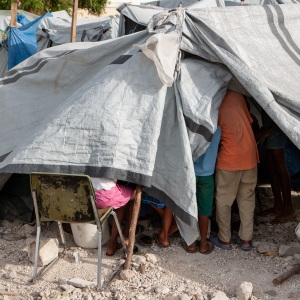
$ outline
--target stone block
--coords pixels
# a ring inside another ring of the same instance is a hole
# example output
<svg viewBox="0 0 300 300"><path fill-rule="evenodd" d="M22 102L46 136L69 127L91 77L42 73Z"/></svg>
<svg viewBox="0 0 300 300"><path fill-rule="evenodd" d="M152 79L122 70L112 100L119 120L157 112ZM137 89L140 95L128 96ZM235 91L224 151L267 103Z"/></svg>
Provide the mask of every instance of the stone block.
<svg viewBox="0 0 300 300"><path fill-rule="evenodd" d="M54 259L58 257L59 247L59 243L57 239L51 238L41 238L40 241L39 256L38 264L39 266L43 266L47 265L53 261ZM34 238L27 238L26 242L28 251L28 256L30 260L34 263L35 252L36 246L36 239Z"/></svg>

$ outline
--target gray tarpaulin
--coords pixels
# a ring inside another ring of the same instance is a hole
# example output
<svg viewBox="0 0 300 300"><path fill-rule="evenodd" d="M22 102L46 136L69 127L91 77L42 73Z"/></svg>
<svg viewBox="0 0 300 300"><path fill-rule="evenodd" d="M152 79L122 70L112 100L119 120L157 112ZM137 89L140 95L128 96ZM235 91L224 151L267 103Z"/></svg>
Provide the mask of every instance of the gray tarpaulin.
<svg viewBox="0 0 300 300"><path fill-rule="evenodd" d="M76 42L96 41L100 41L118 37L119 31L119 16L105 16L107 17L93 18L82 18L77 20L76 31ZM39 26L39 28L36 33L37 37L38 47L38 51L51 47L58 45L64 44L70 42L71 26L72 19L70 18L50 17L43 20Z"/></svg>
<svg viewBox="0 0 300 300"><path fill-rule="evenodd" d="M157 18L151 24L151 34L146 31L103 42L67 44L45 50L30 58L7 73L6 77L0 78L0 173L29 173L33 171L42 171L76 173L85 173L92 176L103 176L125 180L146 186L149 193L164 201L175 213L181 233L189 245L197 236L197 206L195 196L195 180L193 162L206 148L216 127L218 108L228 85L232 77L248 91L288 135L300 149L299 95L300 63L300 5L277 5L273 6L251 6L223 8L187 9L179 8L160 16L161 22Z"/></svg>

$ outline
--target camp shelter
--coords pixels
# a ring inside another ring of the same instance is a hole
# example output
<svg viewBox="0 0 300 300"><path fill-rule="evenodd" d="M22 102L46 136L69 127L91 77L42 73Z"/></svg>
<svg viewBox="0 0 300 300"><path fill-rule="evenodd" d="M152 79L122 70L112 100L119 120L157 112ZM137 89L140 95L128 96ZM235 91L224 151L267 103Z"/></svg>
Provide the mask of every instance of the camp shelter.
<svg viewBox="0 0 300 300"><path fill-rule="evenodd" d="M205 0L199 1L191 0L185 1L171 0L166 1L162 1L146 2L139 5L128 3L124 3L117 7L117 10L120 14L120 23L119 28L120 36L134 33L146 29L149 22L153 16L164 11L169 8L174 9L179 6L183 6L192 8L217 7L224 7L225 5L223 0Z"/></svg>
<svg viewBox="0 0 300 300"><path fill-rule="evenodd" d="M76 29L76 42L95 41L100 41L108 39L115 38L119 36L119 16L118 15L114 16L99 17L89 18L82 18L77 20ZM38 44L38 52L46 48L71 42L70 41L71 29L71 25L72 21L70 17L65 18L45 18L41 23L36 33L37 40Z"/></svg>
<svg viewBox="0 0 300 300"><path fill-rule="evenodd" d="M300 105L299 101L300 59L300 6L292 4L271 6L245 6L220 8L188 9L179 7L154 16L149 23L147 30L103 42L66 44L44 50L31 57L7 73L0 81L1 104L0 119L0 173L29 173L35 171L77 173L114 178L144 185L150 194L164 201L174 212L182 235L188 243L192 243L198 234L193 161L206 150L217 125L218 108L228 87L239 90L245 89L272 118L296 146L300 148ZM237 84L232 85L232 77Z"/></svg>

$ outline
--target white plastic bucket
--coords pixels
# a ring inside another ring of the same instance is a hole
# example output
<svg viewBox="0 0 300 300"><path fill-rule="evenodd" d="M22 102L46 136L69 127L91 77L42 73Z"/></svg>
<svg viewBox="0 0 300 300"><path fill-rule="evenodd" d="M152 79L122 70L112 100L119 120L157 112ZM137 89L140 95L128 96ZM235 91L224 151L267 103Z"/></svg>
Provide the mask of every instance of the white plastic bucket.
<svg viewBox="0 0 300 300"><path fill-rule="evenodd" d="M77 246L84 248L98 248L98 235L97 226L93 224L85 223L84 224L80 223L71 223L71 226L73 234L74 241ZM110 238L109 233L109 228L107 220L102 226L102 245L106 244Z"/></svg>

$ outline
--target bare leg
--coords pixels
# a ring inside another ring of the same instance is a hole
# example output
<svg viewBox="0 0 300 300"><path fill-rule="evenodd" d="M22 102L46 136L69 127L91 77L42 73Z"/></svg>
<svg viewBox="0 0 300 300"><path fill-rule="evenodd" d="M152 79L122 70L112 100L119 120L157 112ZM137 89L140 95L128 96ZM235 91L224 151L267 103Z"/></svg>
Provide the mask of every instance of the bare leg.
<svg viewBox="0 0 300 300"><path fill-rule="evenodd" d="M173 217L173 214L170 208L166 207L164 209L163 222L163 226L158 235L159 240L162 245L166 246L166 247L170 245L169 238L169 229L170 229Z"/></svg>
<svg viewBox="0 0 300 300"><path fill-rule="evenodd" d="M210 250L210 248L207 240L207 236L209 224L209 217L205 216L199 216L198 219L199 226L201 239L200 248L200 252L205 252Z"/></svg>
<svg viewBox="0 0 300 300"><path fill-rule="evenodd" d="M280 173L278 172L277 161L275 153L276 150L282 150L280 149L268 149L268 164L270 177L271 185L272 190L274 198L274 205L273 209L274 213L278 214L282 211L283 207L283 203L281 191L280 177Z"/></svg>
<svg viewBox="0 0 300 300"><path fill-rule="evenodd" d="M276 173L279 179L279 184L282 195L282 198L281 213L279 217L287 217L292 216L294 215L294 211L292 206L291 193L291 183L285 159L285 152L284 148L282 149L273 149L272 152L275 166L276 166L277 171Z"/></svg>
<svg viewBox="0 0 300 300"><path fill-rule="evenodd" d="M107 256L111 256L114 255L117 250L117 246L118 230L115 221L113 220L112 226L111 235L108 247L107 246L106 254ZM125 212L127 207L125 206L115 210L119 223L121 223L124 217Z"/></svg>

